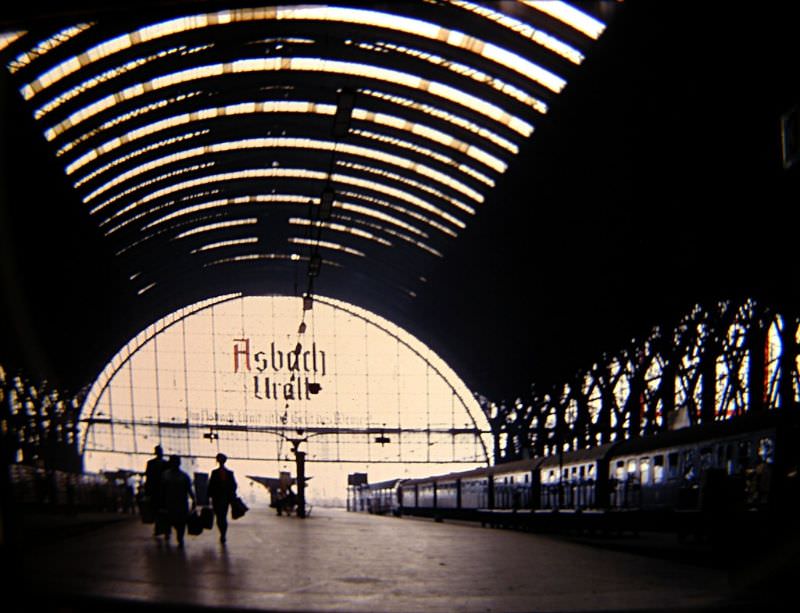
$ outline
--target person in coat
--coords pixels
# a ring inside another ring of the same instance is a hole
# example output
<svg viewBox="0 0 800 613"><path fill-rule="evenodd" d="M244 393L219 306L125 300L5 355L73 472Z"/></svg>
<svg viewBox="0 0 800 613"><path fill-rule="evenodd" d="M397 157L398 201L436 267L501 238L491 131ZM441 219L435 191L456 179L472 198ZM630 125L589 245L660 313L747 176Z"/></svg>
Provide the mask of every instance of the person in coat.
<svg viewBox="0 0 800 613"><path fill-rule="evenodd" d="M148 505L146 512L154 516L164 507L162 496L162 489L161 480L163 473L167 468L168 463L164 456L162 447L158 444L154 449L155 457L151 458L146 464L144 486L144 492L145 500L144 504ZM159 537L157 522L154 526L154 536Z"/></svg>
<svg viewBox="0 0 800 613"><path fill-rule="evenodd" d="M196 499L189 475L180 469L181 457L173 454L168 461L168 468L163 472L161 480L163 501L166 509L170 528L166 535L166 541L169 542L171 532L174 527L176 535L178 546L183 547L187 519L190 512L189 499L192 503L192 509L196 508Z"/></svg>
<svg viewBox="0 0 800 613"><path fill-rule="evenodd" d="M218 453L216 457L219 466L211 472L208 484L208 495L212 501L212 505L220 535L220 543L226 543L227 524L227 516L229 508L236 495L237 485L234 477L234 473L225 467L227 456L222 453Z"/></svg>

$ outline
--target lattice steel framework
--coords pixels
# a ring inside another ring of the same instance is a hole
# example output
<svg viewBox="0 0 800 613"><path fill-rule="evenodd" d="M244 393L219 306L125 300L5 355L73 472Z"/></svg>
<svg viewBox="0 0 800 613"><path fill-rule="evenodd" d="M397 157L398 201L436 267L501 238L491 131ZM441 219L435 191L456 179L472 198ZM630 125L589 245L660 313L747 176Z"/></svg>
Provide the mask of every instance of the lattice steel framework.
<svg viewBox="0 0 800 613"><path fill-rule="evenodd" d="M33 383L20 374L10 374L0 364L0 434L5 464L17 463L44 469L54 469L76 472L81 469L79 444L80 412L84 392L72 395L54 388L45 381Z"/></svg>
<svg viewBox="0 0 800 613"><path fill-rule="evenodd" d="M577 371L570 380L547 390L532 389L531 399L518 398L510 405L479 398L495 432L495 458L510 460L528 456L544 456L591 447L619 440L654 434L664 430L728 419L752 411L773 410L800 402L800 318L795 314L780 313L766 305L749 299L742 301L721 301L709 307L697 305L670 330L657 325L644 339L634 339L616 353L606 355L588 368Z"/></svg>

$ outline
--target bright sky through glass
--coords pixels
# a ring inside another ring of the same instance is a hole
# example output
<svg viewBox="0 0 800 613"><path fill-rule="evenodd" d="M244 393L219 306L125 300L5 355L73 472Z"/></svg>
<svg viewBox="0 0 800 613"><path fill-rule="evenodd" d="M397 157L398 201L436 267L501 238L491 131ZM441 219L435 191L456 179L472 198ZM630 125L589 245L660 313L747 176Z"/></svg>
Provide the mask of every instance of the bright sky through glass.
<svg viewBox="0 0 800 613"><path fill-rule="evenodd" d="M101 221L100 226L106 225L115 219L154 200L186 189L220 182L262 178L282 177L287 178L312 178L322 180L327 179L327 173L302 169L291 169L281 168L255 169L205 176L180 182L161 189L150 192ZM424 200L404 190L396 188L384 183L344 174L334 173L331 179L346 185L354 185L395 197L423 210L438 216L459 228L464 228L465 224L459 219ZM450 228L427 217L418 214L418 219L422 219L432 227L448 235L455 237L456 233ZM90 212L95 214L118 198L114 197L94 207Z"/></svg>
<svg viewBox="0 0 800 613"><path fill-rule="evenodd" d="M85 52L80 58L74 57L47 71L22 89L23 96L28 99L85 66L138 44L180 32L230 23L266 20L307 20L339 22L394 30L438 41L479 55L546 87L555 92L560 92L566 82L560 77L517 54L496 45L433 23L400 15L368 10L330 6L306 6L269 7L252 9L239 9L179 18L146 27L104 42Z"/></svg>
<svg viewBox="0 0 800 613"><path fill-rule="evenodd" d="M179 152L172 153L168 156L154 159L117 175L111 180L101 185L83 198L84 203L88 203L112 188L141 174L182 161L194 158L200 159L211 154L242 150L262 150L267 155L271 149L282 148L334 152L378 160L405 170L410 170L463 194L477 202L483 202L483 195L465 184L424 164L416 163L407 158L386 153L378 149L308 138L267 137L208 144ZM461 204L461 208L473 214L474 209Z"/></svg>
<svg viewBox="0 0 800 613"><path fill-rule="evenodd" d="M90 104L76 111L44 132L46 139L51 141L94 116L121 103L130 101L155 91L199 80L226 75L276 71L296 71L330 73L378 80L426 92L445 101L451 101L480 114L524 137L530 136L534 127L526 121L483 99L441 82L428 80L413 74L359 62L350 62L310 57L269 57L254 59L242 59L231 62L205 65L161 76L123 89Z"/></svg>
<svg viewBox="0 0 800 613"><path fill-rule="evenodd" d="M568 3L557 0L521 0L527 5L558 19L589 37L593 39L597 39L605 29L605 25L601 22Z"/></svg>

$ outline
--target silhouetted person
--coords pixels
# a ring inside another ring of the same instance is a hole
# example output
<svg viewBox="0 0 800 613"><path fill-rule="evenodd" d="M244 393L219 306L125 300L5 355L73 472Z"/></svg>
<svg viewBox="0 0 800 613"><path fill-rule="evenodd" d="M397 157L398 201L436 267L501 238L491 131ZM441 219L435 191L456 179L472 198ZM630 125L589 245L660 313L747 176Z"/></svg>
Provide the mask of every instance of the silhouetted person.
<svg viewBox="0 0 800 613"><path fill-rule="evenodd" d="M167 468L168 464L163 455L163 448L158 444L154 449L155 457L150 459L146 464L144 488L144 495L149 499L150 511L154 516L159 510L164 508L163 494L162 489L162 474ZM158 537L157 527L157 523L154 527L154 535Z"/></svg>
<svg viewBox="0 0 800 613"><path fill-rule="evenodd" d="M192 509L196 504L196 500L189 475L180 469L180 456L172 455L169 460L167 470L163 472L161 480L163 498L170 527L166 535L166 541L169 542L171 530L175 529L178 545L182 548L187 519L190 511L188 501L192 500Z"/></svg>
<svg viewBox="0 0 800 613"><path fill-rule="evenodd" d="M282 511L286 512L287 516L291 514L297 502L297 496L289 485L279 499L277 509L277 514L281 515ZM367 504L370 510L372 503L371 499L367 499Z"/></svg>
<svg viewBox="0 0 800 613"><path fill-rule="evenodd" d="M237 485L234 477L234 473L224 466L227 459L226 455L222 453L218 453L216 457L219 467L212 471L208 483L208 495L211 499L216 521L220 534L220 542L225 544L227 529L227 514L231 503L236 495Z"/></svg>

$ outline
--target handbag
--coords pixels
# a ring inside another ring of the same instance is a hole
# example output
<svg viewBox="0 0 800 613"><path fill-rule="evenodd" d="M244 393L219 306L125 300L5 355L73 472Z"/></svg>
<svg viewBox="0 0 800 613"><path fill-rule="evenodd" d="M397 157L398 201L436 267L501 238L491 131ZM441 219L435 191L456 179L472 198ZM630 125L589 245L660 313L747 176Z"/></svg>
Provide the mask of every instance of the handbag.
<svg viewBox="0 0 800 613"><path fill-rule="evenodd" d="M234 520L239 518L245 515L249 508L240 497L234 497L231 503L231 515Z"/></svg>
<svg viewBox="0 0 800 613"><path fill-rule="evenodd" d="M187 519L187 530L188 534L193 535L198 535L202 533L204 528L203 521L201 515L196 511L198 510L193 510L189 515Z"/></svg>
<svg viewBox="0 0 800 613"><path fill-rule="evenodd" d="M202 520L202 524L204 529L213 529L214 515L212 508L205 506L200 509L200 516Z"/></svg>

